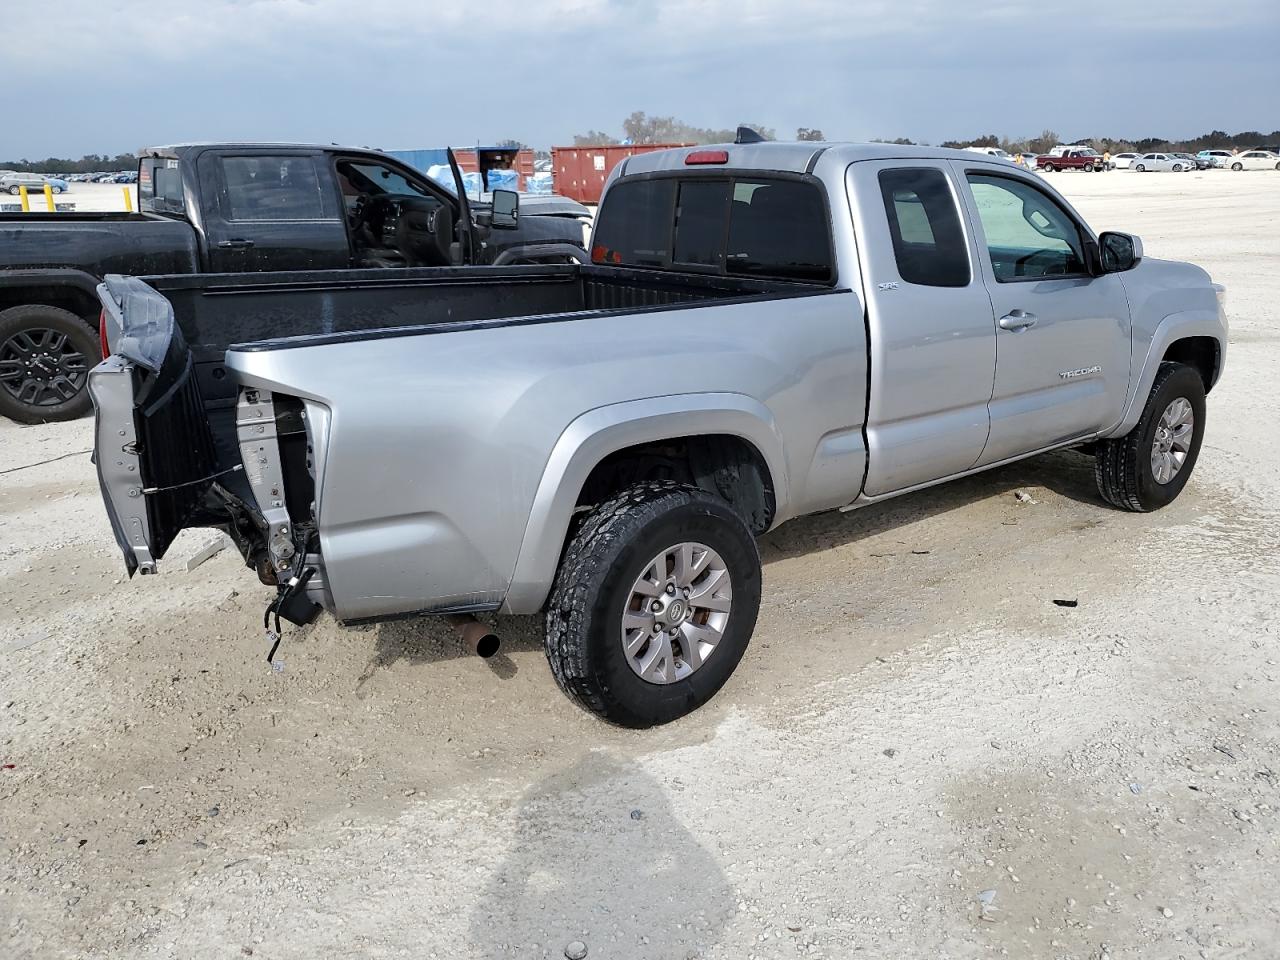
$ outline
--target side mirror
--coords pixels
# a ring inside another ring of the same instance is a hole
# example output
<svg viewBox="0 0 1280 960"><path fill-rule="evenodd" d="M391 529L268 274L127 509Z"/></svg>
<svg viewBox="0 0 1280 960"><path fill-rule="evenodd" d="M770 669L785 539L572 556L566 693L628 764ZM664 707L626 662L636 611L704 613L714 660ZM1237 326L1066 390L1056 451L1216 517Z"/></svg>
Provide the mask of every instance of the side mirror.
<svg viewBox="0 0 1280 960"><path fill-rule="evenodd" d="M519 195L516 191L502 190L495 190L492 195L491 226L497 229L516 229L519 224Z"/></svg>
<svg viewBox="0 0 1280 960"><path fill-rule="evenodd" d="M1102 269L1104 273L1114 273L1132 270L1143 258L1143 249L1141 239L1129 234L1109 231L1101 234L1099 240Z"/></svg>

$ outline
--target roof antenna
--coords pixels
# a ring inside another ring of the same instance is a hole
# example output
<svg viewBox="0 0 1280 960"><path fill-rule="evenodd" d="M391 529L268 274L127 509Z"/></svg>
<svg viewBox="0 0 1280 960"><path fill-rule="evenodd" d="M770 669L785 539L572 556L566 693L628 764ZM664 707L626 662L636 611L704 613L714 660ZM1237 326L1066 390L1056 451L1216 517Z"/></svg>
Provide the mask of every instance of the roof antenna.
<svg viewBox="0 0 1280 960"><path fill-rule="evenodd" d="M767 139L754 129L744 125L738 125L734 144L751 144L765 142Z"/></svg>

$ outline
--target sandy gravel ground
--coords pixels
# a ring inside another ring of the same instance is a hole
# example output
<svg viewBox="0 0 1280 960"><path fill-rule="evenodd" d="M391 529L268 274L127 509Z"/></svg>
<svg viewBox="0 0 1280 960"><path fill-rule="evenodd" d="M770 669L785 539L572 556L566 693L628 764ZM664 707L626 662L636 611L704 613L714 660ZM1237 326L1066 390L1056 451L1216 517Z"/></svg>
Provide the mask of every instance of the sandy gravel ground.
<svg viewBox="0 0 1280 960"><path fill-rule="evenodd" d="M1141 174L1053 175L1097 228L1130 228L1144 237L1149 255L1198 261L1229 287L1232 345L1225 379L1210 398L1208 435L1194 479L1176 504L1152 516L1104 508L1083 455L1060 453L850 515L831 514L790 523L764 540L766 594L757 635L737 674L711 706L677 724L644 734L609 729L577 710L554 687L532 620L501 621L506 651L489 663L463 656L449 632L424 621L342 631L328 621L286 634L281 673L268 670L259 622L267 591L227 552L187 573L185 562L209 537L184 535L159 578L124 580L87 458L90 422L22 428L0 421L0 480L0 956L11 958L556 958L580 940L594 958L1200 958L1272 958L1280 955L1280 660L1279 449L1280 174Z"/></svg>

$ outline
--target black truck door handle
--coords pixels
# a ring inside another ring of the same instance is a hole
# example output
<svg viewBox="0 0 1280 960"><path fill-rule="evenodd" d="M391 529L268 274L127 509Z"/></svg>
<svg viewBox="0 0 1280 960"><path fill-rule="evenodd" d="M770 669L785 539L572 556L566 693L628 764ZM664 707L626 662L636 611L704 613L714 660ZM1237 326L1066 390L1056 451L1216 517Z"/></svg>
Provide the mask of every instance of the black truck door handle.
<svg viewBox="0 0 1280 960"><path fill-rule="evenodd" d="M228 239L217 242L217 247L224 249L247 249L254 247L254 241L249 239Z"/></svg>

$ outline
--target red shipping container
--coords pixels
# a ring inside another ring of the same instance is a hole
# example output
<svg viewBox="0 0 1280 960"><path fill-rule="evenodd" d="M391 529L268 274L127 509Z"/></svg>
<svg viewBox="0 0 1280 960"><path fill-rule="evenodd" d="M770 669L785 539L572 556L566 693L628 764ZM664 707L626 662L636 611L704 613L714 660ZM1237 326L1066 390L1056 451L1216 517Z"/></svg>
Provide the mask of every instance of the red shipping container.
<svg viewBox="0 0 1280 960"><path fill-rule="evenodd" d="M524 190L526 181L534 172L534 153L531 149L511 150L500 148L481 147L478 153L475 148L454 150L461 172L486 173L490 169L498 168L513 169L518 173L518 190Z"/></svg>
<svg viewBox="0 0 1280 960"><path fill-rule="evenodd" d="M627 157L662 150L690 146L691 144L659 144L579 146L553 147L551 151L555 193L586 204L598 204L607 178L615 166Z"/></svg>

